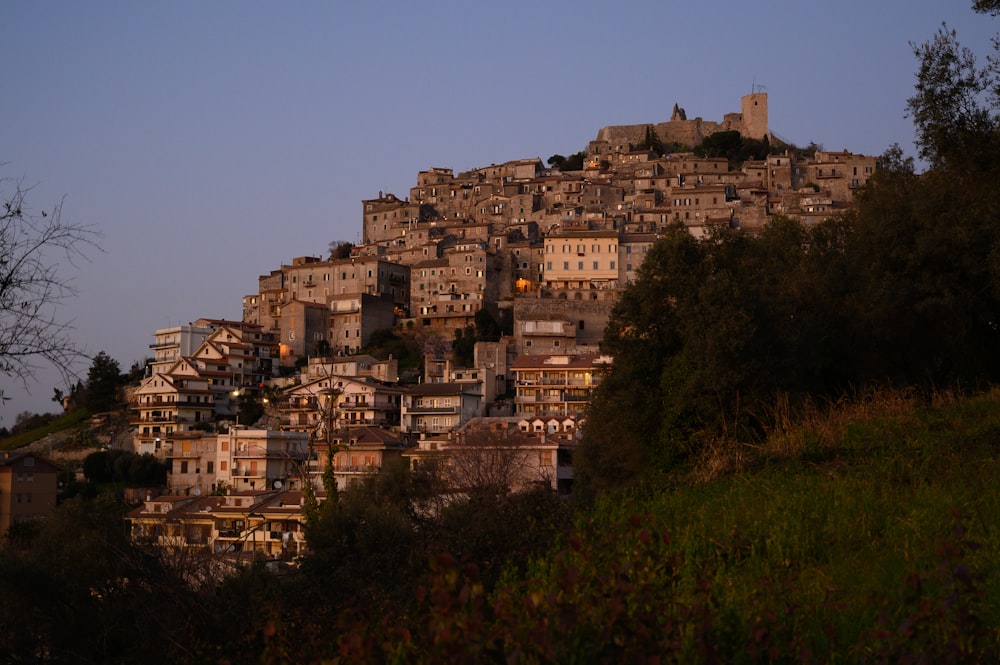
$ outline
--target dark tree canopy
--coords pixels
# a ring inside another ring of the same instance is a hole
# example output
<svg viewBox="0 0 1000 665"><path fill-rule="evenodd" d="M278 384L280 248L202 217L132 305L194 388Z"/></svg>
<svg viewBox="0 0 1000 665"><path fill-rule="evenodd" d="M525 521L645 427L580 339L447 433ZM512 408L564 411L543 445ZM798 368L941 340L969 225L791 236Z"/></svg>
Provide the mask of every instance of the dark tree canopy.
<svg viewBox="0 0 1000 665"><path fill-rule="evenodd" d="M995 16L1000 15L1000 0L974 0L973 7L975 11L988 14Z"/></svg>
<svg viewBox="0 0 1000 665"><path fill-rule="evenodd" d="M634 482L646 469L669 468L710 440L755 441L768 429L775 404L834 398L862 386L908 386L927 391L942 387L970 388L1000 381L1000 60L995 55L980 69L973 54L958 43L955 33L942 28L930 42L913 48L919 64L915 93L909 102L921 152L931 169L919 177L898 144L889 148L855 209L811 227L777 217L754 236L723 228L697 241L679 224L657 242L634 283L625 289L615 306L601 346L615 361L592 401L583 445L577 456L578 479L595 490ZM734 157L745 143L735 131L710 136L699 148L702 154ZM979 11L994 11L999 3L976 3Z"/></svg>
<svg viewBox="0 0 1000 665"><path fill-rule="evenodd" d="M586 151L581 151L566 157L557 153L551 157L546 161L550 166L561 171L567 171L582 170L586 156Z"/></svg>
<svg viewBox="0 0 1000 665"><path fill-rule="evenodd" d="M745 138L737 130L714 132L693 149L694 154L700 157L719 158L726 158L729 162L731 168L736 168L745 161L764 159L771 151L768 139L761 140Z"/></svg>
<svg viewBox="0 0 1000 665"><path fill-rule="evenodd" d="M350 258L352 250L354 249L355 245L349 241L339 240L329 242L329 259L334 260Z"/></svg>
<svg viewBox="0 0 1000 665"><path fill-rule="evenodd" d="M94 413L112 410L119 404L119 391L127 377L122 376L118 362L102 351L94 357L88 373L86 388L86 405L89 410Z"/></svg>

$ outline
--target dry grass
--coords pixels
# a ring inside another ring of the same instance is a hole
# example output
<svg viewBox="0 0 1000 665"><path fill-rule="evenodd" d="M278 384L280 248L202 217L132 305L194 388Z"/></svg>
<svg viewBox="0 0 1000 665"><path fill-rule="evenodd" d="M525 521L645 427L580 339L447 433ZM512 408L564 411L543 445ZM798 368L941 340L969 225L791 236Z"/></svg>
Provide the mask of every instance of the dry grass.
<svg viewBox="0 0 1000 665"><path fill-rule="evenodd" d="M789 395L780 395L769 408L755 417L765 433L763 441L747 442L730 435L707 437L698 446L699 453L690 474L690 480L700 483L709 482L722 476L743 472L764 461L798 458L807 455L819 455L853 445L850 434L853 427L861 423L885 422L899 425L911 420L920 408L926 406L941 407L957 403L960 396L950 391L939 391L928 397L919 395L915 390L898 388L858 391L834 401L817 402L814 398L793 402Z"/></svg>

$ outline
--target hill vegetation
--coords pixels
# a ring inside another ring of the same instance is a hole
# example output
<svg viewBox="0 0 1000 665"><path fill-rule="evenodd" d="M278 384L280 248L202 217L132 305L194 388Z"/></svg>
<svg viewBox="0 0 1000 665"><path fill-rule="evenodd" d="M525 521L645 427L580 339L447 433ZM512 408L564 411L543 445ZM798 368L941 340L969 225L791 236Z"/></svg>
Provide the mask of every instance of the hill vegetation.
<svg viewBox="0 0 1000 665"><path fill-rule="evenodd" d="M928 172L919 176L897 148L890 149L858 209L807 229L779 219L754 237L722 232L699 241L679 229L661 239L615 309L603 346L616 360L592 404L577 469L580 492L569 502L545 492L514 495L488 491L427 510L434 493L434 474L392 468L322 504L307 526L311 553L288 575L275 575L255 561L219 580L217 558L170 552L129 539L114 495L68 500L47 523L20 532L0 554L0 657L14 662L383 662L992 663L1000 661L1000 503L995 487L1000 454L1000 298L1000 60L981 68L944 28L931 43L914 48L921 68L911 108ZM976 2L981 11L997 12L996 2Z"/></svg>
<svg viewBox="0 0 1000 665"><path fill-rule="evenodd" d="M995 662L1000 655L1000 502L993 490L1000 462L1000 391L967 397L945 392L926 397L884 390L786 420L758 445L719 449L661 475L656 483L601 497L587 508L542 495L484 496L451 505L436 518L424 512L427 479L398 468L347 492L325 509L308 534L313 549L298 571L284 576L266 572L261 563L237 570L223 582L212 579L208 561L132 542L121 526L122 506L105 496L67 501L52 519L0 552L0 621L2 658L45 651L48 662L586 662L758 663L763 662Z"/></svg>
<svg viewBox="0 0 1000 665"><path fill-rule="evenodd" d="M632 485L646 472L659 473L711 447L759 442L775 427L774 403L794 410L870 387L911 386L924 393L947 386L975 390L1000 380L1000 156L1000 65L993 59L983 69L944 27L931 43L914 48L921 64L916 93L908 104L916 125L920 154L932 167L920 176L896 146L887 151L856 208L808 228L779 217L754 236L722 230L696 240L679 225L657 241L634 283L625 288L613 311L601 347L616 360L593 400L578 466L589 491Z"/></svg>

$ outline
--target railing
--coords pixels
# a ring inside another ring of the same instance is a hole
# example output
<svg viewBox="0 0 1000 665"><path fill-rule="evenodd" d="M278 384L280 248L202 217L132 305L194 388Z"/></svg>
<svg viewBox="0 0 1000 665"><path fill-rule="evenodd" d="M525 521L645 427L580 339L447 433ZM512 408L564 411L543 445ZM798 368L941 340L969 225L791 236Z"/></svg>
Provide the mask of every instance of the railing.
<svg viewBox="0 0 1000 665"><path fill-rule="evenodd" d="M422 425L414 426L414 430L420 432L445 433L453 430L455 426L449 425Z"/></svg>
<svg viewBox="0 0 1000 665"><path fill-rule="evenodd" d="M374 465L337 465L334 470L339 473L373 473L378 471L378 467Z"/></svg>
<svg viewBox="0 0 1000 665"><path fill-rule="evenodd" d="M514 400L518 403L557 403L565 400L560 396L554 396L542 395L538 396L532 395L518 395Z"/></svg>
<svg viewBox="0 0 1000 665"><path fill-rule="evenodd" d="M438 407L416 406L412 406L410 407L405 407L406 412L411 415L422 414L459 414L459 407Z"/></svg>
<svg viewBox="0 0 1000 665"><path fill-rule="evenodd" d="M233 452L233 457L239 457L275 459L304 459L308 453L300 450L270 450L252 447L245 450L239 449Z"/></svg>

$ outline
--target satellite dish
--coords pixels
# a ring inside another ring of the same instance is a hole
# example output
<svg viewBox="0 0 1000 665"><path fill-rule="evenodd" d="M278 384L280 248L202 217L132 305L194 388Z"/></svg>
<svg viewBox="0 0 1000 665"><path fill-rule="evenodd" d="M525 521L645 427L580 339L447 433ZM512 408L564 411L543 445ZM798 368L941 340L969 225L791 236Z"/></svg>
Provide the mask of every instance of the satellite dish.
<svg viewBox="0 0 1000 665"><path fill-rule="evenodd" d="M202 492L202 490L201 489L196 487L192 492L193 495L196 496L200 496Z"/></svg>
<svg viewBox="0 0 1000 665"><path fill-rule="evenodd" d="M275 480L273 484L273 488L276 489L280 489L284 486L280 480Z"/></svg>

